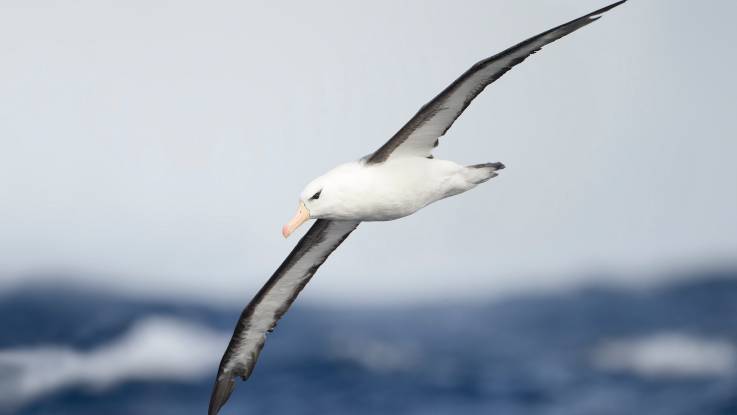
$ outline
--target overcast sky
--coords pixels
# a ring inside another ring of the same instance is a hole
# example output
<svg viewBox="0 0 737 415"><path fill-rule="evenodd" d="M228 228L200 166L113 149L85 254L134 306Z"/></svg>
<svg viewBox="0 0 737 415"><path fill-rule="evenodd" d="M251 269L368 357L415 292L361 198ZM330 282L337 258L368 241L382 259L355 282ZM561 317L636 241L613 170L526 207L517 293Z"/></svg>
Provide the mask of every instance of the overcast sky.
<svg viewBox="0 0 737 415"><path fill-rule="evenodd" d="M606 1L555 0L537 1L412 1L348 2L2 1L0 15L0 286L59 272L119 288L159 294L184 294L244 303L282 261L304 231L285 242L279 229L294 213L299 193L307 182L337 164L362 156L378 148L426 102L475 62L535 34L605 5ZM307 301L399 300L502 293L518 289L566 285L605 278L647 279L663 271L735 262L737 250L737 62L734 52L736 1L632 0L595 23L545 48L492 85L474 102L443 139L435 155L467 164L502 160L507 166L500 176L464 195L444 200L400 221L362 224L317 274L306 292Z"/></svg>

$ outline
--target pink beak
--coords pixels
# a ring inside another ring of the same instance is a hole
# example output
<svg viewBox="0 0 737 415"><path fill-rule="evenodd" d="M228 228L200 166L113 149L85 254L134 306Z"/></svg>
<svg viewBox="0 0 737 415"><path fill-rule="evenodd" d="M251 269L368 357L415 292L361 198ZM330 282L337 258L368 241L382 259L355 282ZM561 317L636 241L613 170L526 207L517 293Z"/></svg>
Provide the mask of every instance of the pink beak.
<svg viewBox="0 0 737 415"><path fill-rule="evenodd" d="M300 202L298 208L296 215L282 228L282 235L286 238L290 235L301 225L306 221L310 219L310 214L308 210L305 206L303 202Z"/></svg>

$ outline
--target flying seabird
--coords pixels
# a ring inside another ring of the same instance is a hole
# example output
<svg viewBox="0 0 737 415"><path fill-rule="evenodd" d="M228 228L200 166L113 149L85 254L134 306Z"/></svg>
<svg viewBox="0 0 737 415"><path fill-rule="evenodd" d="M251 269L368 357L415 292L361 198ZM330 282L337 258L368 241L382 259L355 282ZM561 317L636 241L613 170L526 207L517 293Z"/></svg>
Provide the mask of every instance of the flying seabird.
<svg viewBox="0 0 737 415"><path fill-rule="evenodd" d="M409 215L435 201L465 192L496 176L505 166L498 162L464 166L451 161L434 159L431 153L434 147L474 98L490 84L544 46L597 20L602 14L626 1L622 0L530 38L500 53L478 62L424 106L388 141L373 153L359 160L343 164L310 182L301 193L297 213L281 230L285 238L310 218L317 220L242 312L220 364L209 406L209 415L216 415L233 391L237 376L244 380L250 376L265 342L267 333L271 332L300 292L327 258L362 221L389 221Z"/></svg>

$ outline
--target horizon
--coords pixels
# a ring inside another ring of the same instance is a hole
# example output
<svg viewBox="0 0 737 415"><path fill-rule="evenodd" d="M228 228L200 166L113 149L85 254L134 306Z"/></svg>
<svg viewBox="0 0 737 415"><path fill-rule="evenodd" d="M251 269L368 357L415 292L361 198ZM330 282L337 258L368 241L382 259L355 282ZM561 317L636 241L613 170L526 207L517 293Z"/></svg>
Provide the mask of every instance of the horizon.
<svg viewBox="0 0 737 415"><path fill-rule="evenodd" d="M737 274L737 265L724 263L665 270L649 275L625 275L608 272L584 274L566 284L548 285L537 285L531 284L494 291L484 290L471 293L466 291L436 293L409 299L402 297L385 297L379 300L371 297L359 297L343 298L322 296L318 293L310 294L309 283L294 305L299 308L339 308L350 306L365 309L377 309L382 307L399 308L409 308L433 306L451 306L463 303L470 305L491 304L506 300L540 296L565 295L592 290L602 290L632 292L644 292L682 285L687 285L733 279ZM219 297L192 291L170 291L165 293L158 290L149 290L107 283L101 280L99 273L94 278L79 272L40 272L25 280L17 280L5 285L0 285L0 299L28 292L60 291L70 293L92 293L124 299L158 302L182 302L210 306L242 308L258 289ZM101 275L108 278L112 275Z"/></svg>

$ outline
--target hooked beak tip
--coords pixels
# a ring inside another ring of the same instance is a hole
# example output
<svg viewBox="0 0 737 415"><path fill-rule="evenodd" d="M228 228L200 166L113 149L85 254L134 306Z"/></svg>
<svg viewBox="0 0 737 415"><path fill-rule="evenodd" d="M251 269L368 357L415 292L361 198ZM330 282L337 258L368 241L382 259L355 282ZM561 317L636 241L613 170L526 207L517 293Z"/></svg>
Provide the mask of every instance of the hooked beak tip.
<svg viewBox="0 0 737 415"><path fill-rule="evenodd" d="M309 210L305 207L303 202L300 202L297 212L293 219L283 226L282 231L282 235L286 238L290 235L300 226L306 221L310 219Z"/></svg>

